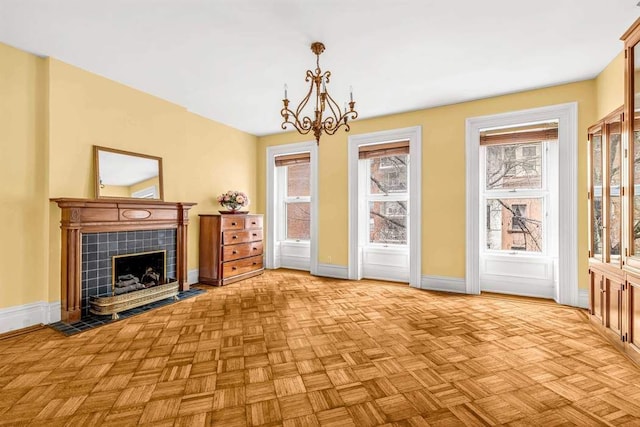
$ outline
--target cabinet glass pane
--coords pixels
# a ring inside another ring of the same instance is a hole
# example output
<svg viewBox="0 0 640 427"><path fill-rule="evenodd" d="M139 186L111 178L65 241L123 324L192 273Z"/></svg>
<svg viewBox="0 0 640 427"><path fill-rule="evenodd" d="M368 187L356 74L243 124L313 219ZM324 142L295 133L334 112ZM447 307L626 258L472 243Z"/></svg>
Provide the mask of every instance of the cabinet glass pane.
<svg viewBox="0 0 640 427"><path fill-rule="evenodd" d="M621 122L613 122L608 125L609 153L609 189L610 193L608 214L609 220L609 246L610 262L619 263L621 233L621 196L620 192L621 176L622 155L621 150Z"/></svg>
<svg viewBox="0 0 640 427"><path fill-rule="evenodd" d="M632 225L633 252L636 256L640 254L640 75L640 43L633 48L634 67L634 71L630 77L632 81L633 95L632 104L634 119L631 124L633 131L633 150L634 154L633 183L631 190L633 200Z"/></svg>
<svg viewBox="0 0 640 427"><path fill-rule="evenodd" d="M593 256L600 259L602 255L602 228L603 224L602 209L602 202L603 198L602 191L603 187L602 166L602 134L592 134L591 142L592 146L592 181L593 185L592 206L592 213L591 211L592 222L591 226L592 232Z"/></svg>

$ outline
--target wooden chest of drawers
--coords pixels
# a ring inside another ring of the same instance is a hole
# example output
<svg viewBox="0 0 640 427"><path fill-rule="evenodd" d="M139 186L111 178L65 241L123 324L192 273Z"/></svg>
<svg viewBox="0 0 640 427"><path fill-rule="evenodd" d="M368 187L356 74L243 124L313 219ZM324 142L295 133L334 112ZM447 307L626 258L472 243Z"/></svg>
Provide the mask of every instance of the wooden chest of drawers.
<svg viewBox="0 0 640 427"><path fill-rule="evenodd" d="M206 284L223 285L231 283L261 274L264 270L263 265L263 216L255 214L240 215L236 214L230 215L220 214L210 215L200 214L199 266L199 282Z"/></svg>

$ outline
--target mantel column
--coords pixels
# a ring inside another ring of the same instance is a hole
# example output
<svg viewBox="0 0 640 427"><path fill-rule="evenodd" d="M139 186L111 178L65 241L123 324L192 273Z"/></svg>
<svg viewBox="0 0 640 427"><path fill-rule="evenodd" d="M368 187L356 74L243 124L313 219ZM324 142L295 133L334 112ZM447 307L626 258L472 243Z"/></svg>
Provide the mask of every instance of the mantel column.
<svg viewBox="0 0 640 427"><path fill-rule="evenodd" d="M81 234L78 228L62 226L62 252L61 256L62 260L61 271L62 275L61 316L62 321L68 323L78 322L81 318L81 302L82 298L81 279Z"/></svg>

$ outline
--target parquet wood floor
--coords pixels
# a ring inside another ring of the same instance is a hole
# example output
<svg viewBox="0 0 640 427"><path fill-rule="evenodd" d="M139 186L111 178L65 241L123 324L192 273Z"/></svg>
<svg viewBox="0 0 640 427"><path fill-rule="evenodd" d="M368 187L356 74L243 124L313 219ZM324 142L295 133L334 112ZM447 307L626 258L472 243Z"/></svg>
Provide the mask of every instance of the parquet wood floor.
<svg viewBox="0 0 640 427"><path fill-rule="evenodd" d="M206 294L67 338L48 328L0 341L0 425L87 426L125 426L129 425L184 426L216 425L231 426L281 425L286 426L449 426L526 425L553 426L640 425L640 370L596 333L579 310L552 304L538 304L523 300L482 296L449 295L412 289L405 285L371 281L351 282L319 278L283 269L221 288L207 288Z"/></svg>

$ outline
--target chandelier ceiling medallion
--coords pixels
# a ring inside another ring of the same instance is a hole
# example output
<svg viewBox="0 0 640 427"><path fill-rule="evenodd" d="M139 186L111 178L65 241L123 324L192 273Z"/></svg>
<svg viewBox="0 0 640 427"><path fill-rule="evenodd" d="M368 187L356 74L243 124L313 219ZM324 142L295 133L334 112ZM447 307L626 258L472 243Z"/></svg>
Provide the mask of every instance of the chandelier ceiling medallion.
<svg viewBox="0 0 640 427"><path fill-rule="evenodd" d="M338 104L329 94L326 87L330 81L331 71L322 72L319 63L319 56L325 49L324 43L314 41L311 45L311 50L317 56L315 72L307 69L305 81L310 83L309 91L294 111L289 108L289 101L287 97L287 85L284 86L284 96L281 114L283 118L282 129L286 129L288 124L293 125L300 134L307 135L312 129L318 145L322 133L333 135L342 125L347 133L350 129L348 121L357 118L358 114L354 109L353 92L350 87L350 101L344 103L344 111L341 110ZM303 111L313 95L315 106L313 117L303 115Z"/></svg>

